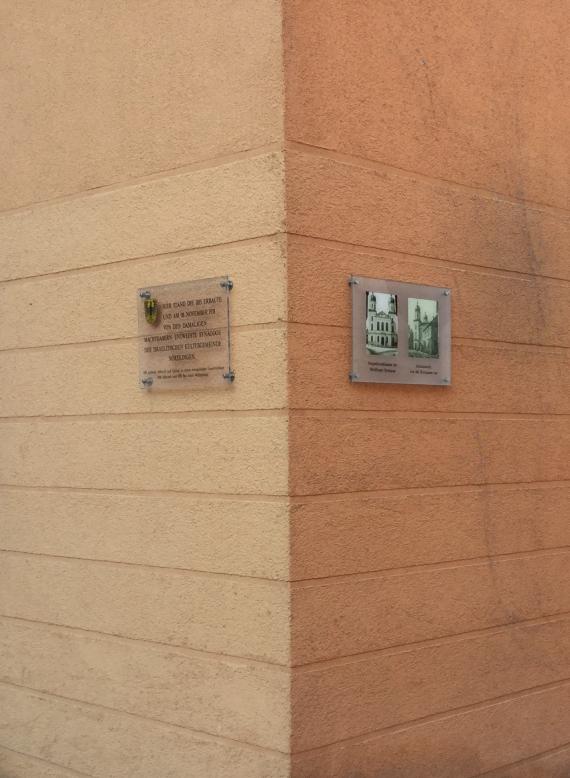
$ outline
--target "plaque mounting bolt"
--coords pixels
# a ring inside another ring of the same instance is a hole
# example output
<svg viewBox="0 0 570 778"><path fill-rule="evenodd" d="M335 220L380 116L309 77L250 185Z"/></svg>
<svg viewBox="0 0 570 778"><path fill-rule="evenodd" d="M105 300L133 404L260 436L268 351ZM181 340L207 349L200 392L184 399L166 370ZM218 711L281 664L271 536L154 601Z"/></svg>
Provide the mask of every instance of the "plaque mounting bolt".
<svg viewBox="0 0 570 778"><path fill-rule="evenodd" d="M444 290L443 292L443 296L449 296L450 294L450 290Z"/></svg>
<svg viewBox="0 0 570 778"><path fill-rule="evenodd" d="M351 276L348 281L348 285L351 287L359 284L359 281L357 279L352 276Z"/></svg>
<svg viewBox="0 0 570 778"><path fill-rule="evenodd" d="M230 292L233 288L233 282L231 279L227 279L220 282L220 287L225 288Z"/></svg>
<svg viewBox="0 0 570 778"><path fill-rule="evenodd" d="M146 377L148 378L143 378L141 379L141 383L144 388L150 388L151 385L152 387L153 382L153 378L151 377Z"/></svg>
<svg viewBox="0 0 570 778"><path fill-rule="evenodd" d="M223 376L224 379L231 383L235 380L235 373L233 370L229 370L229 371L224 373Z"/></svg>
<svg viewBox="0 0 570 778"><path fill-rule="evenodd" d="M147 290L143 290L139 292L139 297L144 300L150 299L151 297L151 292Z"/></svg>
<svg viewBox="0 0 570 778"><path fill-rule="evenodd" d="M350 371L349 376L350 381L356 381L358 378L359 377L357 373L351 372Z"/></svg>
<svg viewBox="0 0 570 778"><path fill-rule="evenodd" d="M441 383L445 384L449 384L450 382L451 381L447 378L442 378L441 381Z"/></svg>

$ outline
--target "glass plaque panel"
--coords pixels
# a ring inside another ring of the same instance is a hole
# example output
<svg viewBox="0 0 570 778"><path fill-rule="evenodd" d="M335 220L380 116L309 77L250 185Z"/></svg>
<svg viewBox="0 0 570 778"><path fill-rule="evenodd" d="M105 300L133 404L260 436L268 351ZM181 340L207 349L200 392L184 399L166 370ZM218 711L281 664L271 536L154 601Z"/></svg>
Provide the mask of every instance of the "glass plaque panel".
<svg viewBox="0 0 570 778"><path fill-rule="evenodd" d="M349 283L352 290L352 368L350 379L354 382L449 385L451 381L451 293L449 289L355 276L351 276Z"/></svg>
<svg viewBox="0 0 570 778"><path fill-rule="evenodd" d="M165 285L144 287L138 291L139 362L141 387L148 390L209 388L229 386L233 380L230 358L229 297L233 284L226 276Z"/></svg>

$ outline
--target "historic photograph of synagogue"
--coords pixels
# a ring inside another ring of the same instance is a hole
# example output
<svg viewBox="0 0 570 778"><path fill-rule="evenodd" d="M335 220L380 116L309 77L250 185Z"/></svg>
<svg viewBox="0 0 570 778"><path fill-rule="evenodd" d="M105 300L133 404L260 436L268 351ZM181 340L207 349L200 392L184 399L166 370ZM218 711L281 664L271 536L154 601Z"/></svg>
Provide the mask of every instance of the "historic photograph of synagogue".
<svg viewBox="0 0 570 778"><path fill-rule="evenodd" d="M398 335L397 296L383 293L366 292L366 344L369 354L380 354L388 356L397 356Z"/></svg>
<svg viewBox="0 0 570 778"><path fill-rule="evenodd" d="M410 357L421 358L439 358L438 321L438 302L433 300L409 298L408 303L408 353Z"/></svg>

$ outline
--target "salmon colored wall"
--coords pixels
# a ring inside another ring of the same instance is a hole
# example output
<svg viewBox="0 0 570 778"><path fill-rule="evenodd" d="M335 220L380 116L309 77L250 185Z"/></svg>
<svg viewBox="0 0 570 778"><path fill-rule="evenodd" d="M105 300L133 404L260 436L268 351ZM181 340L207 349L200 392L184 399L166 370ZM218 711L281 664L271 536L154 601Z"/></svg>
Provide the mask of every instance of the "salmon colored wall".
<svg viewBox="0 0 570 778"><path fill-rule="evenodd" d="M565 209L570 205L566 172L570 163L567 135L566 95L570 53L568 46L570 23L565 0L519 0L459 2L452 0L358 0L284 0L287 104L286 139L376 162L423 176L478 189Z"/></svg>
<svg viewBox="0 0 570 778"><path fill-rule="evenodd" d="M570 74L568 9L566 2L487 2L362 0L287 0L284 4L286 183L288 277L292 622L292 774L297 778L473 778L480 775L549 777L570 774L570 588L568 574L570 538L570 320L569 107L564 95ZM346 280L351 273L449 287L453 294L453 386L447 388L350 384L350 296Z"/></svg>

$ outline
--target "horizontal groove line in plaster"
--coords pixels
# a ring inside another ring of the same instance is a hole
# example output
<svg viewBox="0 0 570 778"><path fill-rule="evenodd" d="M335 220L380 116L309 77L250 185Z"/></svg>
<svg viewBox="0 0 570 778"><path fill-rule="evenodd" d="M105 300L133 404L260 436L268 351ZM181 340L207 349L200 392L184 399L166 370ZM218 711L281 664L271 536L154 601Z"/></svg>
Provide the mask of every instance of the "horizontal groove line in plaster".
<svg viewBox="0 0 570 778"><path fill-rule="evenodd" d="M433 494L442 493L454 489L454 484L444 484L439 487L430 488L423 486L405 489L388 488L384 490L377 490L346 492L331 492L311 494L281 493L253 494L217 492L203 492L180 489L160 490L136 490L125 488L106 489L99 487L82 487L71 484L52 484L0 483L0 489L7 488L44 491L62 489L79 492L94 493L137 494L145 495L150 494L179 494L197 497L206 497L212 500L221 499L249 501L256 500L261 502L269 501L299 504L313 502L328 502L336 499L340 501L353 499L358 496L368 499L378 496L382 497L399 494ZM531 487L550 483L553 487L557 485L570 483L566 481L554 480L550 482L537 480L518 482L475 482L461 485L457 488L466 491L471 491L478 488L507 486Z"/></svg>
<svg viewBox="0 0 570 778"><path fill-rule="evenodd" d="M476 348L496 350L503 345L509 348L499 350L507 350L512 352L513 348L526 351L544 353L549 350L558 356L568 357L570 346L564 346L557 344L541 344L500 340L475 338L463 337L456 337L451 340L457 346L465 346L471 348Z"/></svg>
<svg viewBox="0 0 570 778"><path fill-rule="evenodd" d="M361 419L365 417L378 418L419 419L436 419L441 421L467 419L492 419L496 422L505 421L515 421L532 420L543 422L558 420L562 417L570 417L570 413L555 414L551 413L484 412L474 411L427 411L376 409L370 408L366 409L346 408L331 409L309 408L290 408L291 416L315 419L342 419L340 420ZM5 417L8 422L10 417ZM11 417L15 419L20 417Z"/></svg>
<svg viewBox="0 0 570 778"><path fill-rule="evenodd" d="M382 496L386 494L393 494L398 490L390 489L384 490L376 490L347 492L347 491L335 493L334 492L311 494L290 494L289 496L292 501L297 502L303 500L309 501L312 498L319 500L326 498L333 498L336 496L347 498L353 498L359 495L365 497ZM540 483L548 483L548 481L524 481L520 482L499 482L499 484L509 485L530 486ZM491 486L496 484L486 482L475 482L467 484L462 484L461 487L468 490L477 487ZM416 488L416 493L431 493L428 488L420 486ZM439 488L444 490L453 488L454 484L442 484ZM562 482L558 480L554 480L550 483L557 484ZM414 493L411 488L409 493ZM399 493L404 493L404 489ZM563 481L562 483L567 483L567 481Z"/></svg>
<svg viewBox="0 0 570 778"><path fill-rule="evenodd" d="M459 347L463 346L474 348L494 349L508 351L515 349L543 353L549 350L555 354L566 357L570 350L570 346L542 343L533 343L522 341L512 341L489 339L452 336L452 346ZM347 339L351 337L352 327L341 324L317 323L290 319L285 322L290 334L295 334L295 329L306 330L319 330L341 332L346 332ZM499 349L502 345L506 348Z"/></svg>
<svg viewBox="0 0 570 778"><path fill-rule="evenodd" d="M96 565L104 565L121 568L126 567L131 567L139 569L156 570L186 576L193 576L212 579L234 579L263 582L280 586L288 586L289 579L271 578L234 573L229 573L159 565L153 565L134 562L103 559L88 557L80 557L45 553L4 548L0 548L0 554L39 558L60 560L72 563L86 563Z"/></svg>
<svg viewBox="0 0 570 778"><path fill-rule="evenodd" d="M492 555L470 559L463 559L434 563L413 565L402 567L325 577L292 581L293 588L298 590L319 588L329 586L359 583L404 575L420 574L426 571L453 570L475 567L492 567L497 562L540 557L558 557L570 554L570 546L560 546L555 548L539 549L531 551Z"/></svg>
<svg viewBox="0 0 570 778"><path fill-rule="evenodd" d="M497 421L513 421L531 419L546 421L570 417L570 412L546 413L491 411L423 411L341 407L324 409L308 407L304 405L294 405L265 408L236 408L162 411L162 410L81 413L64 413L0 416L0 423L16 423L32 421L40 422L75 421L111 421L115 419L167 418L236 417L287 417L291 415L325 419L329 417L346 419L367 417L376 418L412 418L448 420L473 419L493 419Z"/></svg>
<svg viewBox="0 0 570 778"><path fill-rule="evenodd" d="M268 409L233 409L229 408L223 409L175 411L159 411L155 410L131 412L79 414L25 416L0 416L0 423L24 423L32 421L43 423L49 423L83 421L111 422L115 420L127 419L132 420L161 417L168 418L229 418L237 416L247 418L288 417L288 408L283 407Z"/></svg>
<svg viewBox="0 0 570 778"><path fill-rule="evenodd" d="M503 560L531 558L537 556L559 555L570 551L570 546L549 546L521 551L473 557L458 558L428 563L420 563L391 568L380 568L336 575L291 579L291 583L297 588L311 588L310 583L329 584L372 579L376 577L380 577L416 572L452 569L467 567L490 565Z"/></svg>
<svg viewBox="0 0 570 778"><path fill-rule="evenodd" d="M570 350L570 346L555 344L540 344L521 341L511 341L463 337L452 337L452 346L459 347L482 348L513 351L513 347L519 350L544 353L550 350L554 355L567 356ZM232 332L280 331L294 335L295 329L334 331L345 331L349 338L351 331L351 327L340 324L331 324L307 322L297 320L275 319L274 320L245 324L232 325ZM138 335L101 338L84 341L71 341L0 348L0 355L7 353L31 351L44 351L48 350L57 351L61 349L77 347L96 347L112 343L131 342L138 342Z"/></svg>
<svg viewBox="0 0 570 778"><path fill-rule="evenodd" d="M464 262L456 259L447 259L431 255L414 254L403 250L361 243L355 243L347 241L337 241L316 236L288 231L286 235L305 241L342 249L356 249L355 254L389 255L393 254L399 257L403 256L412 260L429 260L423 264L433 267L434 265L446 268L452 273L454 269L460 272L470 272L480 275L498 275L508 277L514 277L520 280L526 280L536 285L538 281L550 282L558 286L569 285L570 279L560 277L526 273L522 271L512 270L497 267ZM488 271L483 273L479 271Z"/></svg>
<svg viewBox="0 0 570 778"><path fill-rule="evenodd" d="M291 665L259 659L252 657L217 652L194 648L175 643L168 643L156 640L133 637L75 626L53 622L30 619L0 612L0 619L12 620L28 624L65 630L129 642L179 651L185 651L197 656L225 661L234 661L240 663L249 663L274 669L278 671L282 669L287 670Z"/></svg>
<svg viewBox="0 0 570 778"><path fill-rule="evenodd" d="M518 691L492 698L488 698L483 701L464 706L442 710L417 719L412 719L379 729L361 733L344 739L331 741L321 746L293 751L294 755L322 750L328 747L332 748L337 745L356 741L361 738L381 736L386 733L395 734L411 729L415 726L421 726L442 719L449 718L471 712L482 706L490 707L499 704L516 700L530 694L547 690L553 687L570 685L570 677L552 683L525 688Z"/></svg>
<svg viewBox="0 0 570 778"><path fill-rule="evenodd" d="M134 256L103 263L52 271L45 273L0 280L0 287L5 284L26 283L54 276L71 275L104 271L109 268L127 263L142 263L149 260L170 260L196 252L211 253L220 248L230 248L234 246L253 245L268 241L274 241L288 237L294 238L298 242L327 246L341 250L348 248L358 248L358 254L364 253L382 257L393 253L397 257L403 256L432 268L441 265L442 269L482 276L514 278L521 282L526 281L536 287L537 279L556 286L570 285L570 280L561 278L530 274L519 271L465 263L455 260L449 260L427 255L412 254L394 249L385 249L375 246L336 241L294 232L277 231L253 237L200 246L192 246L174 251L156 254Z"/></svg>
<svg viewBox="0 0 570 778"><path fill-rule="evenodd" d="M224 242L191 246L170 252L146 255L138 255L96 264L81 266L42 273L9 278L0 278L0 286L10 284L31 282L36 280L71 274L87 273L91 271L100 271L127 263L143 262L150 260L165 260L172 259L199 251L210 252L217 249L258 243L266 240L277 239L284 235L283 229L242 239L236 239Z"/></svg>
<svg viewBox="0 0 570 778"><path fill-rule="evenodd" d="M425 648L434 648L457 644L490 636L547 624L568 621L570 617L570 610L556 614L515 622L434 638L394 645L384 648L299 664L293 664L292 669L299 674L319 672L325 669L352 665L373 660L378 657L406 654L413 650Z"/></svg>
<svg viewBox="0 0 570 778"><path fill-rule="evenodd" d="M536 754L526 758L485 772L478 775L477 778L492 778L492 776L503 776L503 778L507 778L506 775L505 770L509 768L518 767L527 764L531 764L545 758L562 754L570 749L570 743L565 744L565 745Z"/></svg>
<svg viewBox="0 0 570 778"><path fill-rule="evenodd" d="M563 680L536 686L522 691L500 696L487 700L451 710L411 720L402 724L393 725L366 733L334 741L326 745L294 751L293 755L297 756L303 754L322 752L339 745L354 744L362 744L377 737L387 734L398 734L438 721L443 721L457 717L473 711L489 709L503 703L515 701L557 689L562 689L570 685L570 679Z"/></svg>
<svg viewBox="0 0 570 778"><path fill-rule="evenodd" d="M554 413L541 413L519 412L507 413L503 411L490 412L466 411L444 411L438 412L403 410L376 409L370 408L362 409L346 407L321 409L302 406L290 406L289 411L297 416L308 416L312 418L326 418L328 414L334 417L341 415L342 419L358 418L363 416L397 418L418 418L448 420L463 419L493 419L497 421L512 421L530 419L552 420L570 416L570 412ZM2 417L5 421L34 418L35 417ZM60 418L67 418L65 415Z"/></svg>
<svg viewBox="0 0 570 778"><path fill-rule="evenodd" d="M20 484L6 484L0 483L0 490L55 492L65 492L79 494L130 496L138 497L145 496L180 495L188 499L211 501L242 502L262 502L288 504L288 495L272 494L241 494L192 491L165 489L160 490L156 489L149 490L121 488L103 488L81 487L67 485L63 486L54 485L44 486Z"/></svg>
<svg viewBox="0 0 570 778"><path fill-rule="evenodd" d="M138 342L139 336L133 335L131 336L120 336L94 339L85 341L70 341L58 343L49 343L36 345L18 346L4 348L0 348L0 354L27 351L44 351L48 350L57 351L64 348L81 347L96 347L112 343L133 342ZM272 331L285 331L288 323L282 319L272 320L246 324L231 325L231 332L239 332Z"/></svg>
<svg viewBox="0 0 570 778"><path fill-rule="evenodd" d="M373 158L344 152L291 139L287 139L284 145L285 151L297 152L337 161L342 164L369 170L375 170L409 180L415 181L419 180L429 184L471 195L475 193L489 200L502 202L516 206L530 207L534 210L559 216L566 218L570 217L570 211L554 205L524 198L517 198L505 193L479 186L466 184L449 179L435 177L377 160Z"/></svg>
<svg viewBox="0 0 570 778"><path fill-rule="evenodd" d="M114 708L98 703L89 702L79 699L37 689L21 684L17 684L5 681L0 681L0 686L27 691L47 699L51 698L97 710L102 710L114 713L119 716L123 716L157 724L162 727L185 731L198 737L218 743L228 743L240 745L245 748L265 753L274 753L286 755L286 752L261 746L247 741L240 740L202 730L195 729L156 718L133 713L122 709Z"/></svg>
<svg viewBox="0 0 570 778"><path fill-rule="evenodd" d="M279 674L287 673L290 665L282 665L263 660L226 654L221 654L198 649L164 643L159 641L147 640L139 638L131 638L84 628L58 624L19 617L0 614L0 621L22 623L39 630L50 631L55 631L73 636L85 637L86 636L112 643L128 646L133 643L141 644L143 648L166 650L171 654L194 658L215 664L221 661L228 664L235 664L241 667L245 665L266 667L272 672Z"/></svg>
<svg viewBox="0 0 570 778"><path fill-rule="evenodd" d="M174 495L183 495L189 498L213 501L217 500L251 502L267 502L289 504L302 504L320 502L333 502L352 501L357 495L367 499L378 497L386 498L392 495L397 496L411 495L415 497L422 494L438 494L480 492L486 490L501 490L510 491L522 487L528 490L570 488L570 480L537 481L528 482L502 482L431 487L426 486L377 490L333 493L321 493L313 495L259 494L241 494L166 489L160 490L151 490L120 488L81 487L70 485L48 485L8 484L0 483L0 490L46 491L95 494L128 495L140 496L169 494Z"/></svg>
<svg viewBox="0 0 570 778"><path fill-rule="evenodd" d="M556 614L543 616L537 618L508 623L455 634L394 645L384 648L299 664L279 664L265 660L237 655L214 652L153 640L130 637L89 629L5 614L0 614L0 620L19 622L41 629L54 630L73 635L85 635L125 645L132 643L140 644L144 647L155 648L186 656L195 657L203 661L235 663L241 666L245 664L265 667L277 673L289 672L292 668L297 674L309 673L333 667L347 666L379 657L402 654L417 649L451 645L524 628L567 621L570 616L570 610Z"/></svg>
<svg viewBox="0 0 570 778"><path fill-rule="evenodd" d="M0 415L0 424L9 422L73 420L79 421L96 419L103 420L110 420L116 418L125 418L130 419L139 417L141 418L149 416L160 418L169 418L175 416L185 417L218 416L281 416L288 410L284 405L262 408L241 408L233 409L228 407L223 409L209 409L178 411L165 411L153 410L144 412L138 411L129 412L125 411L115 413L107 412L103 413L98 412L78 414L70 413L53 413L6 416Z"/></svg>
<svg viewBox="0 0 570 778"><path fill-rule="evenodd" d="M280 140L275 142L226 154L203 158L187 164L152 172L145 175L72 192L43 200L29 202L9 209L0 210L0 219L19 212L30 211L80 199L84 199L98 195L138 186L145 183L206 169L212 169L235 162L271 153L283 151L283 144Z"/></svg>
<svg viewBox="0 0 570 778"><path fill-rule="evenodd" d="M42 765L47 765L53 767L57 767L63 774L71 776L79 776L82 778L93 778L89 774L77 771L77 770L64 766L59 763L53 762L34 755L11 748L0 743L0 751L8 752L27 759L32 762L36 762Z"/></svg>
<svg viewBox="0 0 570 778"><path fill-rule="evenodd" d="M423 486L364 491L329 493L321 493L313 495L290 495L291 504L305 504L317 502L337 502L350 501L359 496L365 499L372 499L376 497L403 496L409 495L416 497L425 494L442 494L465 493L491 491L517 491L523 486L526 490L553 489L565 489L570 488L570 480L564 480L542 481L538 480L530 482L505 482L459 485L451 485L432 487Z"/></svg>
<svg viewBox="0 0 570 778"><path fill-rule="evenodd" d="M449 179L435 177L360 155L356 155L300 141L289 139L284 142L278 141L225 154L204 157L189 163L157 171L140 176L67 193L48 199L27 202L18 206L0 211L0 218L15 213L39 208L136 186L149 182L204 169L211 169L245 159L276 152L291 151L319 156L364 169L377 170L407 179L420 180L430 184L469 194L476 193L490 200L497 200L517 206L527 206L541 212L550 213L565 217L569 216L569 211L554 205L524 198L517 198L505 193L479 186L466 184Z"/></svg>
<svg viewBox="0 0 570 778"><path fill-rule="evenodd" d="M204 577L239 579L287 584L293 584L297 589L312 588L311 584L331 584L347 582L351 583L363 580L372 580L376 577L382 577L416 572L453 569L459 569L465 567L492 565L503 560L532 558L538 556L560 555L564 552L570 551L570 546L549 546L546 547L508 553L443 560L436 562L414 564L392 568L378 568L330 576L326 575L308 578L271 577L208 570L194 568L136 562L125 559L105 559L97 557L76 556L2 547L0 553L54 559L68 560L78 562L88 562L155 570L171 571L191 574Z"/></svg>
<svg viewBox="0 0 570 778"><path fill-rule="evenodd" d="M296 408L282 406L277 408L263 409L250 408L242 409L210 409L175 411L161 411L155 410L130 412L106 413L15 416L0 416L0 422L5 424L12 423L26 423L31 421L50 423L82 421L94 421L110 423L116 420L126 419L131 420L162 417L167 418L229 418L238 416L247 418L288 417L306 418L327 420L339 418L343 420L370 418L425 419L450 420L475 419L501 421L519 421L532 420L543 422L559 420L561 418L570 417L570 413L520 413L464 411L425 411L380 409L334 408L323 409L302 407Z"/></svg>

